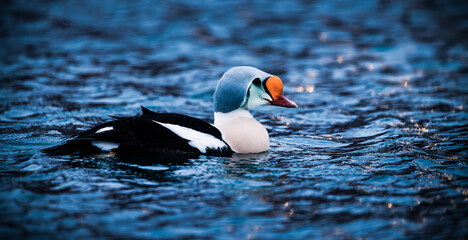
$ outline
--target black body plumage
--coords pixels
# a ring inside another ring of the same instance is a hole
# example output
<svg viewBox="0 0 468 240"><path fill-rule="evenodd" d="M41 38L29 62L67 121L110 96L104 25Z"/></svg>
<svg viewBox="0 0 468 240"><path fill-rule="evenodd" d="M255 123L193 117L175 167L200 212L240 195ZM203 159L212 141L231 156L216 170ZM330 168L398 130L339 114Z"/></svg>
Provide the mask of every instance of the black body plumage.
<svg viewBox="0 0 468 240"><path fill-rule="evenodd" d="M217 128L202 120L181 114L169 113L157 113L142 107L142 115L131 117L113 117L114 120L99 125L77 135L73 139L62 145L50 148L43 151L50 154L70 154L80 152L97 152L102 151L92 143L99 142L111 143L119 146L114 151L128 151L143 152L161 155L172 154L201 154L221 156L228 156L232 154L232 150L222 139L221 133ZM165 124L170 124L170 126L174 126L191 129L198 132L209 135L225 144L220 147L209 147L200 149L191 144L191 140L183 137L163 126Z"/></svg>

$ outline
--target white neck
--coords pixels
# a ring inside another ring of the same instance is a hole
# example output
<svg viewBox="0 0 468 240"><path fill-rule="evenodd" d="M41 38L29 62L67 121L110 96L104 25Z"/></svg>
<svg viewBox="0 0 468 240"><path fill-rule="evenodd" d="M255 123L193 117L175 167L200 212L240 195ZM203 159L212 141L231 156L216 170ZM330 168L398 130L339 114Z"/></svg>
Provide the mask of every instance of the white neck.
<svg viewBox="0 0 468 240"><path fill-rule="evenodd" d="M253 118L249 111L245 109L238 109L227 113L217 112L214 113L214 125L217 126L223 125L236 118L240 117L244 117Z"/></svg>

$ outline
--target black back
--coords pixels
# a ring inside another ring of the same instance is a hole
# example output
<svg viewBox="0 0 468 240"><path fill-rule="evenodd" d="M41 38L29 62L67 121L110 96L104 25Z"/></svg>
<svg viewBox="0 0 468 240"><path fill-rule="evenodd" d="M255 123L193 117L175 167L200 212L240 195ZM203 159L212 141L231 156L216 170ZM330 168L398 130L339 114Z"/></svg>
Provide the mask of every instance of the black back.
<svg viewBox="0 0 468 240"><path fill-rule="evenodd" d="M217 128L202 120L181 114L169 113L156 113L141 106L143 115L131 117L114 117L116 120L104 123L76 135L74 139L63 146L79 142L81 144L85 141L101 141L112 142L120 144L119 150L130 149L133 151L143 151L160 154L189 153L195 153L200 154L199 150L189 145L189 140L183 138L173 132L165 127L155 122L165 123L177 125L208 134L224 142L221 133ZM209 149L206 154L211 155L231 155L232 151L226 143L226 147L221 149ZM106 127L113 127L113 130L96 133L99 130Z"/></svg>

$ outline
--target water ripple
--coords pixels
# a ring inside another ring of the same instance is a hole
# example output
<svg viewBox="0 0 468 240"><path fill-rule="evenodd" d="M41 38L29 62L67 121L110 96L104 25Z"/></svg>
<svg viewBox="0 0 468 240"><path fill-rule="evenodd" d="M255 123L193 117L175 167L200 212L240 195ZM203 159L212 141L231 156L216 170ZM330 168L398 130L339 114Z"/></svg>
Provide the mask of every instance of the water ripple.
<svg viewBox="0 0 468 240"><path fill-rule="evenodd" d="M352 1L243 1L109 2L83 1L79 7L72 1L7 2L2 9L0 63L0 205L1 211L0 233L8 239L51 238L212 239L329 239L360 238L381 239L462 238L467 235L468 173L467 169L468 99L466 29L466 5L456 1L450 4L440 1L372 1L364 3ZM271 148L267 153L234 156L230 158L126 155L105 155L52 157L43 155L39 150L61 143L77 132L110 119L109 115L135 115L141 104L159 112L179 112L212 122L212 97L217 81L223 72L235 65L251 65L280 76L285 83L284 93L300 105L298 110L262 107L252 113L270 132Z"/></svg>

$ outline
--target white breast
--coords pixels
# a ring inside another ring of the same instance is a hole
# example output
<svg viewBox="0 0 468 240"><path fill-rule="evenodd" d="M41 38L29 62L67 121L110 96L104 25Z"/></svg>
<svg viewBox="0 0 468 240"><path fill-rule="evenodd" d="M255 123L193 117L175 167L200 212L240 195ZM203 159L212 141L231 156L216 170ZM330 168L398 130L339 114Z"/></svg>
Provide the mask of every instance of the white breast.
<svg viewBox="0 0 468 240"><path fill-rule="evenodd" d="M264 152L269 149L269 136L267 130L257 121L254 118L242 116L234 118L229 121L222 121L222 123L215 126L221 131L224 142L225 140L234 152L241 153L255 153Z"/></svg>

